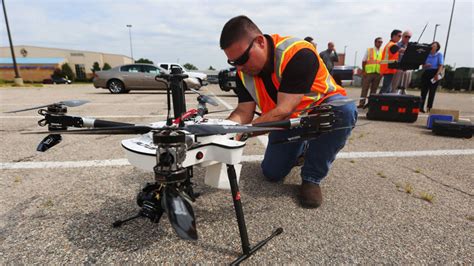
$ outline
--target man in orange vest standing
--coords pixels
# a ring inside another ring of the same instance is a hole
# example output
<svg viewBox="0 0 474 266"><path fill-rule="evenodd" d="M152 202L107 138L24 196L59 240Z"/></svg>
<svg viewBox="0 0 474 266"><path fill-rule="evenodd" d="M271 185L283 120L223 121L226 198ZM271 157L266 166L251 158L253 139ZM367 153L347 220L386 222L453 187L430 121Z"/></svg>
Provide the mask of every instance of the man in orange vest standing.
<svg viewBox="0 0 474 266"><path fill-rule="evenodd" d="M391 32L391 39L384 48L382 52L382 59L380 65L380 72L383 76L383 82L382 87L379 93L390 93L392 90L392 80L397 70L396 68L391 68L390 66L396 65L398 61L399 52L405 50L405 48L400 48L397 44L400 40L402 36L402 32L396 29Z"/></svg>
<svg viewBox="0 0 474 266"><path fill-rule="evenodd" d="M372 47L367 49L362 61L362 70L363 68L362 77L363 75L362 85L361 98L359 103L358 108L363 108L365 104L366 98L370 86L370 94L376 94L381 79L380 68L380 61L382 57L382 52L380 48L383 42L382 37L377 37L374 41L374 47Z"/></svg>
<svg viewBox="0 0 474 266"><path fill-rule="evenodd" d="M228 119L243 124L276 121L296 117L300 115L298 111L306 107L345 98L346 93L344 89L336 84L316 50L312 44L302 39L277 35L264 35L256 25L246 16L238 16L231 19L224 25L220 38L220 45L228 59L228 63L237 68L237 85L238 105ZM356 122L357 116L357 110L355 104L351 103L333 108L338 114L338 118L333 127L338 129L321 135L314 139L297 141L283 144L276 144L275 142L303 134L305 129L293 129L278 131L274 131L269 134L269 141L261 166L263 174L268 180L277 182L282 180L296 164L299 157L304 155L304 164L301 170L302 183L298 195L301 205L308 208L318 208L322 202L322 194L319 182L328 174L329 169L337 154L344 146L349 135ZM261 117L254 119L254 112L258 106L262 113Z"/></svg>

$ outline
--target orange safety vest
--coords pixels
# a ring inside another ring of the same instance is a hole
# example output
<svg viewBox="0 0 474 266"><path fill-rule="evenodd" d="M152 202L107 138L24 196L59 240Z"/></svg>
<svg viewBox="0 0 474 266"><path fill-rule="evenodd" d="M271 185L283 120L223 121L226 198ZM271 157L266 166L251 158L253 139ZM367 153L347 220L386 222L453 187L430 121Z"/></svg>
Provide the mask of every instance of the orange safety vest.
<svg viewBox="0 0 474 266"><path fill-rule="evenodd" d="M304 40L288 36L284 37L275 34L271 36L275 45L274 56L274 70L271 76L274 85L279 91L282 75L287 65L296 53L304 48L309 49L315 53L319 62L319 68L312 85L310 93L304 95L296 110L302 110L308 107L318 105L330 96L337 94L346 95L346 91L342 87L337 84L330 74L315 48L312 44ZM268 112L276 107L276 103L272 99L268 93L261 77L257 76L253 76L246 74L241 71L237 71L238 75L247 90L252 97L263 114ZM292 118L298 117L302 113L296 112L291 115Z"/></svg>
<svg viewBox="0 0 474 266"><path fill-rule="evenodd" d="M392 74L396 73L397 70L388 67L389 63L393 63L397 62L399 57L399 53L398 51L394 54L393 54L389 52L390 48L394 45L396 45L396 43L392 41L388 41L390 42L384 47L382 54L382 59L380 62L380 73L383 74Z"/></svg>

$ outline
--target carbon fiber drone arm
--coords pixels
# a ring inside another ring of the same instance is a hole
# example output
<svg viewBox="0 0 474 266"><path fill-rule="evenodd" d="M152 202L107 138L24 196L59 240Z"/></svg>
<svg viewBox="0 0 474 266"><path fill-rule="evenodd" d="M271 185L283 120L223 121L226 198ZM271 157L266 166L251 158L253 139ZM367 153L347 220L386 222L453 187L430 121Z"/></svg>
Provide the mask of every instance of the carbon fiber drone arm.
<svg viewBox="0 0 474 266"><path fill-rule="evenodd" d="M103 120L93 118L75 117L77 116L59 115L44 113L44 118L37 123L41 126L47 126L51 129L66 129L69 127L81 128L85 127L90 128L111 127L120 126L130 126L134 124Z"/></svg>

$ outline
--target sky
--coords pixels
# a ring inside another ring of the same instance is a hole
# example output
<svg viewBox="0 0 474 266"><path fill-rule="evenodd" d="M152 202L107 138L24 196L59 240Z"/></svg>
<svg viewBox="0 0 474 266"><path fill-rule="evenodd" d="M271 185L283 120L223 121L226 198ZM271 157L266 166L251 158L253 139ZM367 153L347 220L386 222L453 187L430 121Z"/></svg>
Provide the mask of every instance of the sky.
<svg viewBox="0 0 474 266"><path fill-rule="evenodd" d="M121 54L130 56L129 28L131 32L133 55L135 59L146 58L156 62L167 62L190 63L201 69L206 69L212 66L217 69L227 68L226 58L219 46L220 33L224 24L231 18L238 15L245 15L251 18L264 33L277 33L283 36L289 35L302 38L312 36L317 44L319 52L327 48L327 42L331 41L335 43L337 52L343 53L346 45L346 65L361 65L362 56L367 48L372 46L375 37L382 36L385 46L393 29L409 30L413 32L412 42L418 40L426 23L429 23L419 42L431 43L433 39L435 24L440 24L436 33L436 39L441 45L441 52L445 52L447 35L453 0L408 1L404 0L318 1L265 1L173 0L160 1L142 0L125 1L121 0L83 0L79 1L61 0L4 0L14 45L28 45ZM473 0L456 0L445 63L457 67L474 67L473 40ZM0 46L9 46L3 12L1 12L0 29ZM127 28L127 24L133 27Z"/></svg>

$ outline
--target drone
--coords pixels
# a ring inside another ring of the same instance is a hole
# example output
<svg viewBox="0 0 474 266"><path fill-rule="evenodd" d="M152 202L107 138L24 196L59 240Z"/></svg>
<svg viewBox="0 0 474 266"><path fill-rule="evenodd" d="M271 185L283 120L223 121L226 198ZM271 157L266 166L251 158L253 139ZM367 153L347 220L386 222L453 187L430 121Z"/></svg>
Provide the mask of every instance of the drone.
<svg viewBox="0 0 474 266"><path fill-rule="evenodd" d="M137 195L136 202L140 209L137 214L126 219L114 221L113 227L117 228L130 221L142 217L147 218L154 223L158 223L165 212L177 236L185 240L197 240L198 236L194 212L191 204L200 196L193 189L193 167L205 167L210 175L217 175L226 171L215 171L216 166L225 166L230 187L241 240L242 254L230 264L236 265L249 257L276 236L283 232L281 226L274 230L269 236L252 246L250 245L243 211L235 166L240 163L246 142L235 138L236 134L261 133L296 128L306 128L305 135L281 141L281 143L311 139L336 129L332 127L337 119L337 111L332 107L346 104L354 100L341 100L297 110L304 115L294 118L278 121L247 125L241 125L228 120L205 118L208 113L207 104L218 106L217 102L211 97L197 92L198 108L186 111L185 95L182 83L187 76L178 69L173 68L170 72L160 74L155 78L165 78L170 81L167 91L167 120L144 125L104 120L86 117L72 116L67 113L67 108L79 106L89 102L85 100L71 100L8 112L14 113L38 109L38 114L43 118L37 122L40 127L47 127L48 131L23 132L23 134L49 134L37 145L37 151L45 152L62 141L62 135L70 134L93 135L140 135L135 137L123 140L121 144L130 163L136 167L154 173L154 182L148 183ZM172 104L174 116L170 116Z"/></svg>

